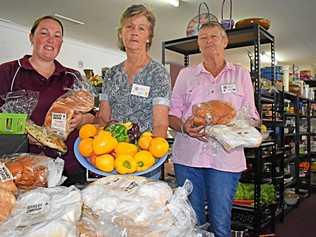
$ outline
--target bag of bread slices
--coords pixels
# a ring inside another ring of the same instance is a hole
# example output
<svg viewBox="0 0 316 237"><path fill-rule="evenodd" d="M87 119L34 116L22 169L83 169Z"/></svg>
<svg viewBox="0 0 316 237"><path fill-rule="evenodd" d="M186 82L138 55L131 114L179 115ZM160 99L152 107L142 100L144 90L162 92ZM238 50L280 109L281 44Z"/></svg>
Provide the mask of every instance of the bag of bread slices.
<svg viewBox="0 0 316 237"><path fill-rule="evenodd" d="M4 156L0 159L0 177L0 188L9 190L14 193L18 192L16 191L22 192L34 189L38 187L53 187L58 185L62 183L63 179L62 174L64 166L64 162L61 158L53 159L43 155L39 155L26 153L16 154Z"/></svg>
<svg viewBox="0 0 316 237"><path fill-rule="evenodd" d="M193 124L197 126L205 126L204 132L208 135L209 145L212 145L212 150L216 152L219 148L218 143L228 152L229 152L238 147L248 147L248 148L260 146L262 139L262 135L256 128L252 126L251 118L248 117L249 111L246 105L237 112L233 105L227 102L218 100L213 100L195 105L191 108L194 118Z"/></svg>
<svg viewBox="0 0 316 237"><path fill-rule="evenodd" d="M96 93L92 86L86 81L78 78L74 73L75 79L72 88L67 89L69 90L66 93L58 98L52 105L46 115L44 123L45 127L52 129L55 131L66 140L66 139L71 131L70 126L70 122L72 118L75 113L86 113L90 111L94 108L94 100Z"/></svg>
<svg viewBox="0 0 316 237"><path fill-rule="evenodd" d="M115 175L102 178L91 184L81 191L84 205L82 218L79 224L80 236L91 237L121 237L125 236L138 237L162 237L173 236L194 237L199 236L195 228L196 224L196 217L194 212L188 201L187 197L190 193L192 189L192 185L189 181L184 187L179 188L174 191L165 182L153 180L138 176L125 176Z"/></svg>

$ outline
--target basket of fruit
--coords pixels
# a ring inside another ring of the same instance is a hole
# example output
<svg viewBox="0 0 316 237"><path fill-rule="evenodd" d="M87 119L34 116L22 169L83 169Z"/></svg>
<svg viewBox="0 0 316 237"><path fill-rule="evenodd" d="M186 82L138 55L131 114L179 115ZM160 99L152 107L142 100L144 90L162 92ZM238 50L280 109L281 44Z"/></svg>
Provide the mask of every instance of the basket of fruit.
<svg viewBox="0 0 316 237"><path fill-rule="evenodd" d="M129 123L114 123L105 128L99 128L95 125L91 124L87 124L81 127L78 137L74 145L74 152L76 157L80 164L90 171L98 175L107 176L117 174L145 175L155 171L161 167L168 157L169 147L167 140L161 137L153 137L152 132L145 132L140 134L137 124Z"/></svg>

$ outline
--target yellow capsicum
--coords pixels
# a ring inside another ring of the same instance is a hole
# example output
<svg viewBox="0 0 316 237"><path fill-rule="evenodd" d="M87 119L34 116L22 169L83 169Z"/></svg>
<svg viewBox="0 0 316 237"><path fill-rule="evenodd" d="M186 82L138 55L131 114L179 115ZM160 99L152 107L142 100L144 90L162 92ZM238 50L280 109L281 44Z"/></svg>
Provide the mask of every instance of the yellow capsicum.
<svg viewBox="0 0 316 237"><path fill-rule="evenodd" d="M135 159L130 155L125 155L121 154L123 155L118 155L116 159L115 160L115 167L116 171L120 174L127 174L134 173L136 170L137 165Z"/></svg>
<svg viewBox="0 0 316 237"><path fill-rule="evenodd" d="M149 151L142 150L142 151L137 152L134 157L134 158L136 162L137 166L136 168L137 172L143 171L148 169L155 164L155 159Z"/></svg>

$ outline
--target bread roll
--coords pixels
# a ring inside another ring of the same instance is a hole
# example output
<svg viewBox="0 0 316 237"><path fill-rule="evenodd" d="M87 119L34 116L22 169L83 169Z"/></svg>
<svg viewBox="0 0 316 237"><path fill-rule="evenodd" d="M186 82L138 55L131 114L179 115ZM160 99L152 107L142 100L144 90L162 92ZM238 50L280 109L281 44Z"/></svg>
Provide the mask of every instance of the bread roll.
<svg viewBox="0 0 316 237"><path fill-rule="evenodd" d="M228 124L233 121L236 115L236 111L232 105L227 102L218 100L212 100L207 102L201 103L193 107L193 108L194 121L193 122L195 126L201 126L221 124Z"/></svg>
<svg viewBox="0 0 316 237"><path fill-rule="evenodd" d="M10 214L13 208L15 207L16 199L15 197L10 191L3 189L0 188L0 223L6 220Z"/></svg>

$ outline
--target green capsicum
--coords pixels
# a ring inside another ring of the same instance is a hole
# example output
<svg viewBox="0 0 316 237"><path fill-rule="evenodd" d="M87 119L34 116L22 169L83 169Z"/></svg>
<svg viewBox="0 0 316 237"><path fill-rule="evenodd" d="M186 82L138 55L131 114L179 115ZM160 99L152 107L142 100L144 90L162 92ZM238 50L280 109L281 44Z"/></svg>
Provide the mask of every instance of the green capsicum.
<svg viewBox="0 0 316 237"><path fill-rule="evenodd" d="M106 130L111 132L112 136L116 138L118 142L128 142L129 140L128 135L128 131L127 127L122 124L118 123L114 124L113 124L108 127L107 128Z"/></svg>

